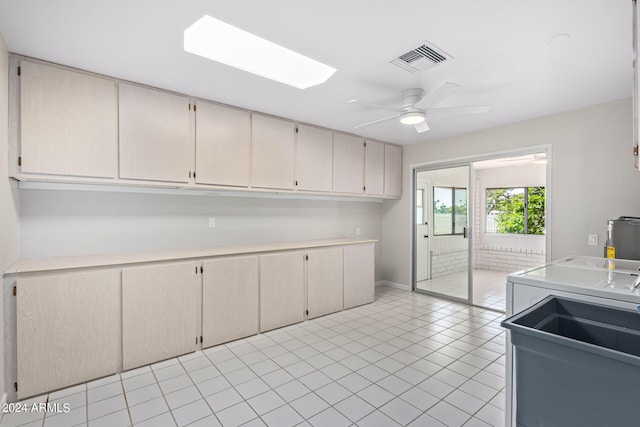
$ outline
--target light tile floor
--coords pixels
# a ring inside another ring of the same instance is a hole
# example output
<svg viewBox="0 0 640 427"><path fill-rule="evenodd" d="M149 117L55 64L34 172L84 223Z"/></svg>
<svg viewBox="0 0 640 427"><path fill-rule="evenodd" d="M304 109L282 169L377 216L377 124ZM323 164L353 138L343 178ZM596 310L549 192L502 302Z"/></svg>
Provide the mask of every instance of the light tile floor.
<svg viewBox="0 0 640 427"><path fill-rule="evenodd" d="M59 412L5 413L0 421L0 426L155 426L310 426L500 426L504 424L504 332L499 325L502 316L498 313L415 293L379 286L374 303L172 359L30 399L22 403L58 403ZM63 413L65 403L71 411Z"/></svg>
<svg viewBox="0 0 640 427"><path fill-rule="evenodd" d="M474 269L473 274L473 304L502 311L506 310L506 277L508 273L484 270Z"/></svg>
<svg viewBox="0 0 640 427"><path fill-rule="evenodd" d="M473 271L473 304L476 305L496 310L505 311L506 301L506 277L507 273L475 269ZM438 293L456 298L467 299L468 291L468 272L464 271L434 278L429 280L421 281L417 283L417 288L419 289Z"/></svg>

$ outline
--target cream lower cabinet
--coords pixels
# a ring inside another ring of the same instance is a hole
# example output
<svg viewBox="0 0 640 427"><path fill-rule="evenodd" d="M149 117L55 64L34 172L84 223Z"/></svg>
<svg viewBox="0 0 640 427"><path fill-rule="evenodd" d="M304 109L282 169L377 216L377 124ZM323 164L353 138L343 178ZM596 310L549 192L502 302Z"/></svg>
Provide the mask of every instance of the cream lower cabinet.
<svg viewBox="0 0 640 427"><path fill-rule="evenodd" d="M198 335L196 325L196 291L201 279L199 264L194 261L128 268L122 269L122 324L123 338L122 349L124 370L195 351L197 346L196 339Z"/></svg>
<svg viewBox="0 0 640 427"><path fill-rule="evenodd" d="M259 330L259 309L258 256L240 256L219 258L203 261L202 327L203 331L203 348L257 334Z"/></svg>
<svg viewBox="0 0 640 427"><path fill-rule="evenodd" d="M375 252L373 243L350 245L344 247L344 308L346 309L372 302L374 301L375 287Z"/></svg>
<svg viewBox="0 0 640 427"><path fill-rule="evenodd" d="M343 310L343 247L337 248L312 250L308 252L307 259L307 317L310 319Z"/></svg>
<svg viewBox="0 0 640 427"><path fill-rule="evenodd" d="M260 255L260 331L266 331L291 324L304 321L304 253L298 251Z"/></svg>
<svg viewBox="0 0 640 427"><path fill-rule="evenodd" d="M313 318L374 301L374 242L313 247L298 246L262 252L251 250L210 256L202 261L198 258L150 263L146 257L128 266L118 263L89 266L80 264L70 267L66 259L60 268L84 268L81 272L64 273L48 270L12 271L16 276L17 372L7 370L9 383L18 382L18 398L25 398L196 351L201 337L204 348L304 321L306 317ZM7 327L11 330L13 319L8 318ZM44 265L51 269L51 260Z"/></svg>
<svg viewBox="0 0 640 427"><path fill-rule="evenodd" d="M16 283L17 343L17 373L18 397L22 398L65 387L118 372L122 362L120 291L120 271L115 269L25 278L19 278Z"/></svg>

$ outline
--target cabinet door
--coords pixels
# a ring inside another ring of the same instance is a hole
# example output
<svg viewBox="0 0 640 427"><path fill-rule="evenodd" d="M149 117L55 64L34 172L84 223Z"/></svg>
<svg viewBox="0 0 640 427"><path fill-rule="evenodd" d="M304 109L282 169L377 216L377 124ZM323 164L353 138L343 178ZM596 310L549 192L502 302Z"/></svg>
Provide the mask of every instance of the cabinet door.
<svg viewBox="0 0 640 427"><path fill-rule="evenodd" d="M343 248L333 248L331 249L313 250L308 253L307 272L307 307L309 319L339 311L343 309Z"/></svg>
<svg viewBox="0 0 640 427"><path fill-rule="evenodd" d="M385 182L384 187L384 194L388 196L400 197L402 192L402 151L401 147L394 146L386 144L385 147L385 167L384 178Z"/></svg>
<svg viewBox="0 0 640 427"><path fill-rule="evenodd" d="M252 186L261 188L294 189L294 158L295 128L293 122L280 119L253 114L252 119Z"/></svg>
<svg viewBox="0 0 640 427"><path fill-rule="evenodd" d="M365 194L374 195L382 195L384 187L385 146L383 143L367 140L365 148Z"/></svg>
<svg viewBox="0 0 640 427"><path fill-rule="evenodd" d="M375 262L374 243L369 244L349 245L344 247L344 308L347 309L374 301L375 287Z"/></svg>
<svg viewBox="0 0 640 427"><path fill-rule="evenodd" d="M331 131L304 125L298 125L297 146L297 187L299 190L331 192L332 188L333 152L333 136Z"/></svg>
<svg viewBox="0 0 640 427"><path fill-rule="evenodd" d="M20 155L22 159L21 172L80 176L113 178L117 177L118 133L116 85L114 81L40 64L22 61L20 83Z"/></svg>
<svg viewBox="0 0 640 427"><path fill-rule="evenodd" d="M198 268L196 262L185 262L123 269L122 276L123 366L125 370L195 351L196 347L196 287L201 277L198 273Z"/></svg>
<svg viewBox="0 0 640 427"><path fill-rule="evenodd" d="M299 322L304 321L304 254L300 252L288 252L260 256L260 328L262 332Z"/></svg>
<svg viewBox="0 0 640 427"><path fill-rule="evenodd" d="M120 178L177 182L187 183L194 170L194 158L193 115L188 97L123 83L119 83L119 125L120 159Z"/></svg>
<svg viewBox="0 0 640 427"><path fill-rule="evenodd" d="M259 333L259 307L258 256L249 257L230 257L204 261L203 270L203 347L208 347Z"/></svg>
<svg viewBox="0 0 640 427"><path fill-rule="evenodd" d="M339 193L350 193L361 194L364 190L364 142L361 138L339 133L334 133L333 191Z"/></svg>
<svg viewBox="0 0 640 427"><path fill-rule="evenodd" d="M17 280L16 308L17 312L17 367L18 397L22 398L61 388L118 372L122 363L120 287L120 270L105 270L82 273L25 278Z"/></svg>
<svg viewBox="0 0 640 427"><path fill-rule="evenodd" d="M196 115L196 183L247 187L249 183L251 136L251 114L245 111L205 102L198 101Z"/></svg>

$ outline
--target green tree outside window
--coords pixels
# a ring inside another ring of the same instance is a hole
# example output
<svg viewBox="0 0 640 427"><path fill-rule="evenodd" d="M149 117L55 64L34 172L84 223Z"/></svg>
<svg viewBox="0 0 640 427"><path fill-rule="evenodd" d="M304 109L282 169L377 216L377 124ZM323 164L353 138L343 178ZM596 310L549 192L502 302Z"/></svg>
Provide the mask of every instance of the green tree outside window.
<svg viewBox="0 0 640 427"><path fill-rule="evenodd" d="M486 190L486 202L487 224L486 231L507 234L522 234L545 235L545 187L520 187L518 188L495 188Z"/></svg>

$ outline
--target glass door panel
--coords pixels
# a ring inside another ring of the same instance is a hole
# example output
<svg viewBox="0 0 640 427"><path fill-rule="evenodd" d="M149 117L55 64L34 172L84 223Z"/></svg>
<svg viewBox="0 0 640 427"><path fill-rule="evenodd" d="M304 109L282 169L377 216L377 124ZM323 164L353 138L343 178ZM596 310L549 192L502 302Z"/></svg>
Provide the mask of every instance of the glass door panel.
<svg viewBox="0 0 640 427"><path fill-rule="evenodd" d="M415 268L414 285L415 290L470 302L470 294L468 220L469 166L460 166L451 168L422 170L415 171L415 201L414 264Z"/></svg>

